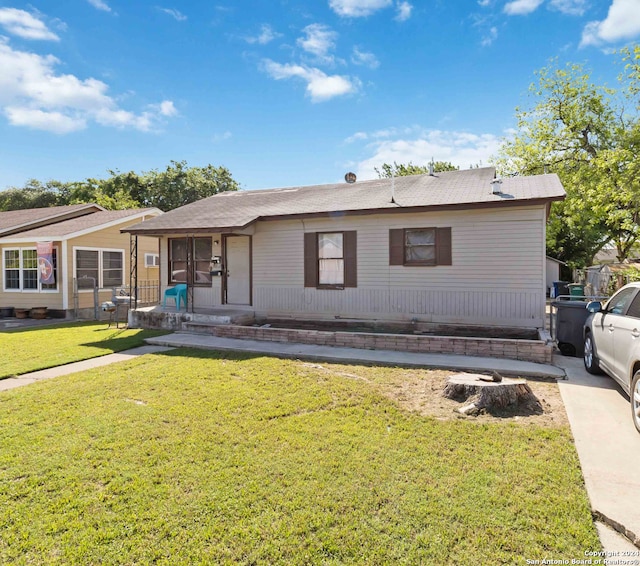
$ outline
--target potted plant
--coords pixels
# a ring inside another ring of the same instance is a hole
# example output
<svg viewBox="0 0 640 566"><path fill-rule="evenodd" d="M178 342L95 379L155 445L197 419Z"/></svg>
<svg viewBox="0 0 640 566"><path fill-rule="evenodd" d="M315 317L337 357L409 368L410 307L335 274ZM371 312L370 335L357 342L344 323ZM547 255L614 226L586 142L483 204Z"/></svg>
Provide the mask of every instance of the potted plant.
<svg viewBox="0 0 640 566"><path fill-rule="evenodd" d="M19 308L15 308L15 317L20 319L24 319L29 317L30 310L29 309Z"/></svg>
<svg viewBox="0 0 640 566"><path fill-rule="evenodd" d="M31 318L36 319L45 319L47 316L47 307L32 307L30 312Z"/></svg>

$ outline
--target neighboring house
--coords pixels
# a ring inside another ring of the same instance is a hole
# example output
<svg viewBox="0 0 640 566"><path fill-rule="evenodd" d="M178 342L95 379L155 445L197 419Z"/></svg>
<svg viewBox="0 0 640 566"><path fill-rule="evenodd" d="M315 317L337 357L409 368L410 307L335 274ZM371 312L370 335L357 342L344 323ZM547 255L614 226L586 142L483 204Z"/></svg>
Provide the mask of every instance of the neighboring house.
<svg viewBox="0 0 640 566"><path fill-rule="evenodd" d="M546 281L547 295L552 296L553 283L556 281L560 281L560 267L568 265L566 263L554 258L547 256L546 259Z"/></svg>
<svg viewBox="0 0 640 566"><path fill-rule="evenodd" d="M614 243L607 243L597 252L593 259L593 264L609 264L617 262L617 249Z"/></svg>
<svg viewBox="0 0 640 566"><path fill-rule="evenodd" d="M160 237L162 289L186 281L190 287L190 309L213 308L221 305L254 311L257 317L275 318L365 320L506 326L540 328L544 326L546 283L545 230L550 201L563 199L566 195L556 174L496 180L493 167L468 170L339 184L254 191L225 192L182 207L127 229L132 234Z"/></svg>
<svg viewBox="0 0 640 566"><path fill-rule="evenodd" d="M0 212L0 257L2 272L2 285L0 289L0 307L30 308L47 306L53 314L63 317L77 310L79 315L94 316L94 280L99 289L98 301L110 301L113 288L129 285L130 263L130 235L121 233L121 229L162 214L161 210L155 208L131 210L108 211L95 204ZM139 279L158 280L158 238L138 238L137 266ZM37 248L38 244L51 242L51 275L49 283L43 283Z"/></svg>

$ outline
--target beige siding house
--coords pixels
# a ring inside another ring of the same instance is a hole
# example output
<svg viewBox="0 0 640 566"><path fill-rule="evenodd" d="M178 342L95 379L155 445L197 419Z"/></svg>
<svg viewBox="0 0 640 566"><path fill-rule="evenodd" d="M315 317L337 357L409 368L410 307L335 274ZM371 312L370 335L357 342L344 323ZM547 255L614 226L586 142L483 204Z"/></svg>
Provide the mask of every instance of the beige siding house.
<svg viewBox="0 0 640 566"><path fill-rule="evenodd" d="M62 317L73 314L92 317L94 313L94 285L98 287L98 301L110 301L114 288L129 286L130 260L130 235L121 232L122 229L162 214L159 209L147 209L108 211L96 205L79 205L75 207L57 207L0 213L0 259L2 267L2 285L0 289L0 307L22 309L46 306L50 314ZM158 239L151 237L138 238L137 270L139 279L158 281ZM51 242L53 276L50 283L43 283L40 273L37 246L44 242Z"/></svg>
<svg viewBox="0 0 640 566"><path fill-rule="evenodd" d="M234 308L251 310L259 318L409 322L539 328L544 326L546 285L545 229L549 204L565 196L557 175L509 178L496 183L494 168L477 169L334 185L223 193L175 210L127 229L133 234L160 236L160 277L162 290L184 281L190 286L190 309Z"/></svg>

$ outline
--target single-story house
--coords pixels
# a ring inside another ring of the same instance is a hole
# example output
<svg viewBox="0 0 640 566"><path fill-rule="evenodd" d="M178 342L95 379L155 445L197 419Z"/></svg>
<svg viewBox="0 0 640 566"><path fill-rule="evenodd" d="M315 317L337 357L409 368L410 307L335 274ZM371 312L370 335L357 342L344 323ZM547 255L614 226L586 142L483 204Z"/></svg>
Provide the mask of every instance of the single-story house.
<svg viewBox="0 0 640 566"><path fill-rule="evenodd" d="M131 237L120 230L163 213L155 208L109 211L95 204L78 205L0 212L0 256L2 264L2 285L0 289L0 307L22 309L46 307L51 314L62 317L72 314L93 317L96 302L110 301L114 288L128 287L131 273ZM136 266L138 279L158 281L158 239L151 237L138 238ZM93 293L96 286L98 290L97 298Z"/></svg>
<svg viewBox="0 0 640 566"><path fill-rule="evenodd" d="M189 285L190 309L225 307L252 310L258 318L415 322L540 328L544 327L546 284L545 232L550 203L566 196L556 174L496 179L494 167L338 184L220 193L124 229L134 235L160 237L160 277L162 290L184 281Z"/></svg>

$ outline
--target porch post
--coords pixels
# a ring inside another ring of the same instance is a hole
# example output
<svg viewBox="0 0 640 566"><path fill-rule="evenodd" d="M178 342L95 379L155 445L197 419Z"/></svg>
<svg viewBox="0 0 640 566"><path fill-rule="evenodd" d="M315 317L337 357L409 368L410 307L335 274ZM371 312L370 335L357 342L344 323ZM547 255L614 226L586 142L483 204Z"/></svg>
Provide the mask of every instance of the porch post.
<svg viewBox="0 0 640 566"><path fill-rule="evenodd" d="M194 308L193 300L194 294L193 288L194 278L194 265L193 258L195 243L195 236L191 235L186 237L187 262L186 271L187 297L187 306L186 311L194 313Z"/></svg>
<svg viewBox="0 0 640 566"><path fill-rule="evenodd" d="M138 291L138 263L137 259L138 249L138 236L130 235L130 254L129 287L129 309L137 307Z"/></svg>

